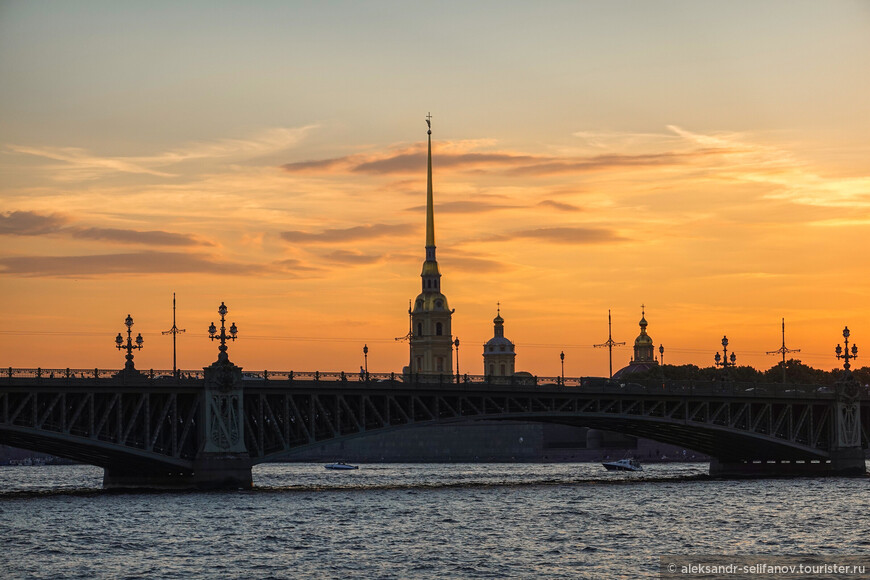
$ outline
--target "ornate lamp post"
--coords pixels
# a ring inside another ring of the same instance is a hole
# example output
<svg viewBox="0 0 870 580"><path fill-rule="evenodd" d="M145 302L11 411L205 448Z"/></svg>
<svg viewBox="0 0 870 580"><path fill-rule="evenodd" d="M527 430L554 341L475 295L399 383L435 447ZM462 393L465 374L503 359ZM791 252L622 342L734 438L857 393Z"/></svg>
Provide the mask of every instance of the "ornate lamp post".
<svg viewBox="0 0 870 580"><path fill-rule="evenodd" d="M716 366L720 366L724 369L736 366L736 355L732 352L729 359L727 351L728 342L727 336L723 336L721 343L723 347L723 354L721 355L717 351L714 358Z"/></svg>
<svg viewBox="0 0 870 580"><path fill-rule="evenodd" d="M664 364L664 346L660 345L659 349L660 357L660 372L662 380L663 382L664 380L664 368L663 370ZM664 387L664 382L663 385Z"/></svg>
<svg viewBox="0 0 870 580"><path fill-rule="evenodd" d="M228 340L236 340L238 330L234 322L229 329L230 334L226 335L225 319L228 309L222 301L218 311L221 316L221 321L220 334L215 334L218 332L213 321L208 330L210 339L215 340L220 340L218 363L225 364L229 364L226 342Z"/></svg>
<svg viewBox="0 0 870 580"><path fill-rule="evenodd" d="M367 355L369 350L367 346L367 344L365 344L363 348L364 358L364 370L365 380L368 381L369 377L367 365Z"/></svg>
<svg viewBox="0 0 870 580"><path fill-rule="evenodd" d="M127 340L125 345L120 332L115 338L116 347L120 350L127 350L126 361L123 374L139 374L134 367L132 349L141 349L144 341L140 332L135 340L135 345L132 337L131 328L134 323L132 317L128 314L125 321L127 329Z"/></svg>
<svg viewBox="0 0 870 580"><path fill-rule="evenodd" d="M857 345L853 345L850 352L849 345L849 341L848 341L850 334L848 327L844 327L843 334L845 345L845 349L838 344L836 347L835 352L838 359L844 359L844 368L848 373L850 369L850 359L856 359L858 350Z"/></svg>
<svg viewBox="0 0 870 580"><path fill-rule="evenodd" d="M460 342L458 337L454 340L454 344L456 355L456 381L458 385L460 382L460 376L459 353L459 348Z"/></svg>
<svg viewBox="0 0 870 580"><path fill-rule="evenodd" d="M564 364L565 354L563 350L561 353L560 351L561 372L561 383L563 386L565 381L564 374Z"/></svg>

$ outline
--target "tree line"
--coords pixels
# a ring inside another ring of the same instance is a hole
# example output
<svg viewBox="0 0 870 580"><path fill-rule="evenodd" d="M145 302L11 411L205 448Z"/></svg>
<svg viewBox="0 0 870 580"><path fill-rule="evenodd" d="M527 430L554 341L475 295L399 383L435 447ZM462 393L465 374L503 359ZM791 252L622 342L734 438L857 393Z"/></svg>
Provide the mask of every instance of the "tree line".
<svg viewBox="0 0 870 580"><path fill-rule="evenodd" d="M663 378L670 380L697 380L701 381L728 380L740 382L779 383L783 382L783 363L780 362L763 372L750 366L737 366L724 369L716 367L699 367L693 364L677 365L664 365L626 376L624 380L657 380ZM813 368L803 363L798 359L788 359L785 364L785 377L788 384L813 384L832 385L842 378L844 372L842 368L835 368L829 371ZM870 367L865 366L851 371L855 379L861 384L866 385L870 384Z"/></svg>

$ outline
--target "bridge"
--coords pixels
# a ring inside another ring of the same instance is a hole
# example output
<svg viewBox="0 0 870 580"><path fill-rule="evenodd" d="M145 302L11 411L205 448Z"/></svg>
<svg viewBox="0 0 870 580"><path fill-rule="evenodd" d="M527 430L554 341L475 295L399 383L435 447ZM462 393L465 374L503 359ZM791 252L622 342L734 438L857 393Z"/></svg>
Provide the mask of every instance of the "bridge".
<svg viewBox="0 0 870 580"><path fill-rule="evenodd" d="M117 371L54 369L5 369L0 376L0 443L33 450L103 467L105 488L141 487L250 488L252 465L281 459L308 446L419 425L449 424L461 421L518 421L547 422L609 430L681 446L712 456L710 471L712 476L855 475L865 474L864 450L870 440L870 395L849 376L835 386L665 381L627 384L592 378L560 379L435 376L415 376L335 373L247 372L229 362L223 351L222 359L201 371Z"/></svg>

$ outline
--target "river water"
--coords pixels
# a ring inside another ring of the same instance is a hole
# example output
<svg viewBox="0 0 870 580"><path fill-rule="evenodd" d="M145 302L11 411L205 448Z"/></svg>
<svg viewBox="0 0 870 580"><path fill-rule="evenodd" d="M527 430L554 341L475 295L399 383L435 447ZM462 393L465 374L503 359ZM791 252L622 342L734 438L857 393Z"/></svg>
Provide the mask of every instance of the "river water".
<svg viewBox="0 0 870 580"><path fill-rule="evenodd" d="M870 552L870 478L814 478L738 481L708 480L706 464L651 464L641 473L609 473L597 464L556 464L363 464L358 471L333 472L318 464L272 464L255 467L253 491L128 493L106 492L101 489L102 469L86 466L0 467L0 577L12 578L657 578L662 554L777 554L866 555Z"/></svg>

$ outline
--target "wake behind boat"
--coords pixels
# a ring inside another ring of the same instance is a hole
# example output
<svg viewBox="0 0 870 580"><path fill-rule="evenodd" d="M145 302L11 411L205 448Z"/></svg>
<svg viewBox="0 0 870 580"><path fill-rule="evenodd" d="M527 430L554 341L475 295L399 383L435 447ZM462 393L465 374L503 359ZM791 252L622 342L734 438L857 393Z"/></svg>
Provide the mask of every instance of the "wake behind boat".
<svg viewBox="0 0 870 580"><path fill-rule="evenodd" d="M331 463L324 466L326 469L339 470L355 470L359 468L356 466L341 462L337 462L335 463Z"/></svg>
<svg viewBox="0 0 870 580"><path fill-rule="evenodd" d="M643 469L640 463L635 458L625 458L612 462L608 462L601 464L609 471L642 471Z"/></svg>

